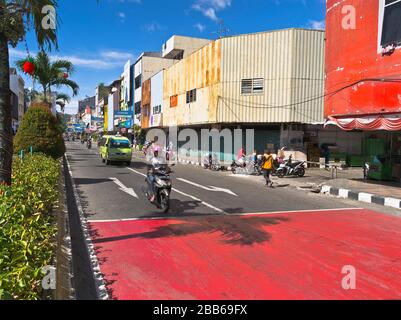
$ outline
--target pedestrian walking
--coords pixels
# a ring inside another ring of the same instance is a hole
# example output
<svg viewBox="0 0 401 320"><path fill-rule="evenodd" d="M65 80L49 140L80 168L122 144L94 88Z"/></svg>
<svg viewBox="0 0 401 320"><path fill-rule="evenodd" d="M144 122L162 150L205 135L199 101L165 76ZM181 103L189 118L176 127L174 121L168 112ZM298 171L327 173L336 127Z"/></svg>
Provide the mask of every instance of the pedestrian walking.
<svg viewBox="0 0 401 320"><path fill-rule="evenodd" d="M262 167L263 175L266 181L266 186L273 188L273 183L271 179L271 177L273 170L273 166L274 160L270 150L266 150L263 158Z"/></svg>

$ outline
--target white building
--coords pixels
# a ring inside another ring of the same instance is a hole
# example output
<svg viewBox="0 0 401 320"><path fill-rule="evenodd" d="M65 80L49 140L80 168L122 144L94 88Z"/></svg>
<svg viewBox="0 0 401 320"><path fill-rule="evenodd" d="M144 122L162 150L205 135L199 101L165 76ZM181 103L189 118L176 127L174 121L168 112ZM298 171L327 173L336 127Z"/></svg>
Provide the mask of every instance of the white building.
<svg viewBox="0 0 401 320"><path fill-rule="evenodd" d="M22 120L23 116L25 112L25 90L24 92L25 83L23 79L17 72L15 68L10 68L10 89L15 96L17 97L18 101L17 109L12 112L13 117L12 118L13 126L14 130L17 129Z"/></svg>

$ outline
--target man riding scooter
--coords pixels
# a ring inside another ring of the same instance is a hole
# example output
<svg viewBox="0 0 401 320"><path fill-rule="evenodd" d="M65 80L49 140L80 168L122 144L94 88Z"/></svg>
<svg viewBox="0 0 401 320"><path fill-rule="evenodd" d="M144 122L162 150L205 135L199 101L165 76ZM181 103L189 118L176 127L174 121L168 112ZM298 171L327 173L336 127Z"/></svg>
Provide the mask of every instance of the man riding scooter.
<svg viewBox="0 0 401 320"><path fill-rule="evenodd" d="M151 199L150 197L150 202L155 202L156 195L155 184L156 179L155 174L162 164L161 160L159 158L159 154L160 150L157 146L153 151L154 155L150 161L151 165L148 172L147 179L148 184L149 188L149 192L153 193Z"/></svg>

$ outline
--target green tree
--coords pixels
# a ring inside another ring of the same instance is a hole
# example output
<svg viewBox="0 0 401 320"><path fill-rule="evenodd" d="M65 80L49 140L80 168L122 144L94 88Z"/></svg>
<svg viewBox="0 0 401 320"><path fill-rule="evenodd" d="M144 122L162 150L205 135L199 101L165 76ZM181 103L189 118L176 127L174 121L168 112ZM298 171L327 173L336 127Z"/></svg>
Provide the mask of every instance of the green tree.
<svg viewBox="0 0 401 320"><path fill-rule="evenodd" d="M42 12L43 7L50 5L57 8L57 0L0 0L0 184L11 184L12 158L13 153L11 109L10 99L9 66L9 45L16 47L19 42L23 40L28 30L34 30L38 43L41 48L46 46L49 50L53 46L57 47L57 41L56 30L53 28L43 28L42 23L45 16Z"/></svg>
<svg viewBox="0 0 401 320"><path fill-rule="evenodd" d="M50 156L56 159L62 156L65 152L65 146L62 134L62 123L60 119L54 116L48 108L44 107L35 107L35 106L28 109L27 113L24 116L14 141L14 148L15 154L21 150L25 150L28 151L32 146L34 152L39 152Z"/></svg>
<svg viewBox="0 0 401 320"><path fill-rule="evenodd" d="M48 102L48 98L52 92L52 87L60 88L61 86L65 86L69 87L72 91L74 96L78 94L79 88L77 83L64 77L64 73L70 75L75 71L73 65L70 61L64 60L59 60L51 61L49 56L45 51L40 51L34 58L35 72L31 77L38 82L42 86L44 99L45 102ZM23 72L23 67L26 60L24 59L22 60L18 60L16 64L19 70Z"/></svg>
<svg viewBox="0 0 401 320"><path fill-rule="evenodd" d="M67 95L63 93L58 93L56 99L56 104L60 106L61 112L64 113L65 109L65 105L71 101L71 98Z"/></svg>

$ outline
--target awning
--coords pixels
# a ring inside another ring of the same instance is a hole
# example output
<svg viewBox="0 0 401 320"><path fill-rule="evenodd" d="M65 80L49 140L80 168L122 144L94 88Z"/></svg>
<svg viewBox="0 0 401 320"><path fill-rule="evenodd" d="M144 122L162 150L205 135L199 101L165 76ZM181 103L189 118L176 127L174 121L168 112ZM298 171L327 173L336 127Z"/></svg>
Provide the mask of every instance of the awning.
<svg viewBox="0 0 401 320"><path fill-rule="evenodd" d="M325 123L325 127L329 125L335 125L346 131L358 130L373 131L377 130L396 131L401 131L401 114L393 114L387 115L381 114L383 115L374 115L355 117L343 118L329 117L328 121Z"/></svg>

